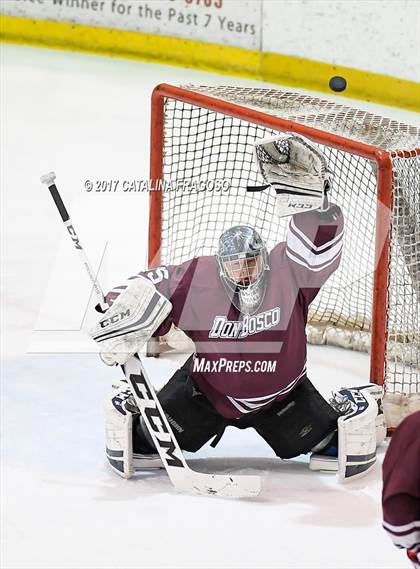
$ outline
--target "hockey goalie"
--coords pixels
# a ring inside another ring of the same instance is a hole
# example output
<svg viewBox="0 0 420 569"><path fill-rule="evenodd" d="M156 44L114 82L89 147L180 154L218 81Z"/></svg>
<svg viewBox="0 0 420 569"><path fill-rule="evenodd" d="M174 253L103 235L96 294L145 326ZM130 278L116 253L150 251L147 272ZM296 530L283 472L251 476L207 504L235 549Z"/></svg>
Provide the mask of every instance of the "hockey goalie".
<svg viewBox="0 0 420 569"><path fill-rule="evenodd" d="M194 342L195 352L158 393L158 398L182 450L194 452L210 441L215 445L229 425L239 429L254 428L279 458L287 459L312 452L311 468L337 470L342 480L366 474L375 464L377 438L384 435L378 416L381 389L376 387L338 389L327 403L307 377L305 329L309 306L323 285L339 265L343 241L343 216L339 207L328 200L331 178L326 158L318 148L304 137L287 133L255 143L255 158L266 185L258 190L276 192L279 216L291 215L286 241L279 243L269 252L261 237L252 227L241 225L229 228L220 236L218 248L214 255L198 257L178 265L160 267L131 277L126 285L116 287L105 297L109 308L91 334L99 344L102 360L109 365L123 364L143 347L150 338L166 335L173 324L184 331ZM107 407L107 459L116 472L125 477L131 477L137 469L159 467L161 462L126 383L120 382L110 396Z"/></svg>

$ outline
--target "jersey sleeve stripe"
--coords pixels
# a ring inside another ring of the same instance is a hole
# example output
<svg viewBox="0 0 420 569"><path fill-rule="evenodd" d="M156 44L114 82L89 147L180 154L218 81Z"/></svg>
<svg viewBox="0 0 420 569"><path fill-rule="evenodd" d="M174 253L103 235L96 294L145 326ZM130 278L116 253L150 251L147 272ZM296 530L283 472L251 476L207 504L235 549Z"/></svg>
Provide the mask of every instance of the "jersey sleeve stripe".
<svg viewBox="0 0 420 569"><path fill-rule="evenodd" d="M329 248L323 252L314 252L306 247L293 233L289 232L287 236L287 248L304 260L311 266L318 266L335 258L342 248L343 244L342 239L338 240L334 245L330 244Z"/></svg>
<svg viewBox="0 0 420 569"><path fill-rule="evenodd" d="M316 265L311 265L303 259L299 257L292 253L289 248L286 248L286 255L293 261L298 264L303 266L308 269L314 272L318 272L323 270L333 264L337 260L339 259L341 254L341 250L336 254L334 258L327 262Z"/></svg>
<svg viewBox="0 0 420 569"><path fill-rule="evenodd" d="M297 227L293 218L292 218L289 225L288 237L291 230L296 236L300 238L304 245L306 245L310 250L315 252L319 252L323 251L333 245L338 241L342 239L345 230L343 230L331 240L321 245L316 246L302 230Z"/></svg>
<svg viewBox="0 0 420 569"><path fill-rule="evenodd" d="M321 255L327 252L333 248L337 243L341 242L342 238L342 234L327 242L322 246L316 246L310 242L304 241L300 235L291 227L289 228L286 241L291 242L299 243L299 248L304 248L312 254L315 255Z"/></svg>
<svg viewBox="0 0 420 569"><path fill-rule="evenodd" d="M388 530L395 533L408 531L417 528L420 530L420 520L416 521L414 521L410 523L402 525L393 525L385 521L383 523L383 527Z"/></svg>
<svg viewBox="0 0 420 569"><path fill-rule="evenodd" d="M402 547L406 549L412 549L418 547L420 540L420 532L418 531L405 535L399 535L394 534L388 530L387 531L394 544L398 546L398 547Z"/></svg>

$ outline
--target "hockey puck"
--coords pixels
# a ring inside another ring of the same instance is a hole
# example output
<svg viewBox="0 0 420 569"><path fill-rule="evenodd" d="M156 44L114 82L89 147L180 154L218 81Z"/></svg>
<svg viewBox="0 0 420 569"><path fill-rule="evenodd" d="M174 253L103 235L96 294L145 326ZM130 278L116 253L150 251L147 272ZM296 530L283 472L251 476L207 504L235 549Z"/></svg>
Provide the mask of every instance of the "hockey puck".
<svg viewBox="0 0 420 569"><path fill-rule="evenodd" d="M347 82L346 79L340 76L335 76L330 79L329 84L330 89L336 92L341 92L345 90L347 86Z"/></svg>

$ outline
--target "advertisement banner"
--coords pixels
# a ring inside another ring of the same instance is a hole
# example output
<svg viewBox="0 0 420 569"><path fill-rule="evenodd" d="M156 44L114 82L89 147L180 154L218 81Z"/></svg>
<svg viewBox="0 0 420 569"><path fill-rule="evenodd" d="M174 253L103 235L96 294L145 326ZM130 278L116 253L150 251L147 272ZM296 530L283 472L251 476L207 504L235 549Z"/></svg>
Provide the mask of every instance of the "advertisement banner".
<svg viewBox="0 0 420 569"><path fill-rule="evenodd" d="M2 0L0 10L5 15L72 23L176 37L244 48L252 50L260 50L261 36L261 22L262 4L261 0L244 1L232 0L151 0L147 1L135 0Z"/></svg>

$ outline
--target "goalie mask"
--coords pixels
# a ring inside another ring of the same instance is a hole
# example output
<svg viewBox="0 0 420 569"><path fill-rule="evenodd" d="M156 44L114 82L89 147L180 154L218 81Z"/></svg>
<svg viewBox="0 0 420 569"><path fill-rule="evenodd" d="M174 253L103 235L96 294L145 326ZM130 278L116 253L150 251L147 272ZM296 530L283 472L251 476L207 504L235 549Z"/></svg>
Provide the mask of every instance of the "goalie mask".
<svg viewBox="0 0 420 569"><path fill-rule="evenodd" d="M269 268L267 249L265 244L258 233L252 227L240 225L230 228L221 235L216 256L220 271L220 278L232 299L232 303L244 314L252 314L257 311L264 298L267 283L266 272Z"/></svg>

